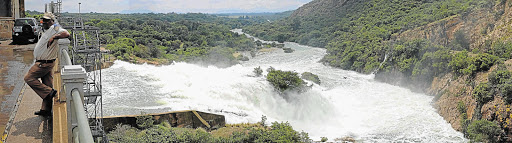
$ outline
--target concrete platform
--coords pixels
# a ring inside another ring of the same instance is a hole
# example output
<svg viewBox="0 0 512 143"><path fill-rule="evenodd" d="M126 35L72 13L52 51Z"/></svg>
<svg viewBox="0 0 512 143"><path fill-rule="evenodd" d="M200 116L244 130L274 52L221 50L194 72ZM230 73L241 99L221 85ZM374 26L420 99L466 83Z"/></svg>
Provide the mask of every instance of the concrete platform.
<svg viewBox="0 0 512 143"><path fill-rule="evenodd" d="M7 137L6 143L52 143L52 119L34 115L34 112L39 110L41 106L42 99L27 85L25 85L24 90L21 96L22 99L12 125L11 126L9 133Z"/></svg>
<svg viewBox="0 0 512 143"><path fill-rule="evenodd" d="M34 115L34 112L40 110L42 99L26 84L25 84L18 98L18 102L16 105L14 121L9 126L9 133L2 139L6 138L5 143L68 143L67 124L67 117L66 102L59 102L60 95L65 95L61 92L58 92L57 97L53 99L53 106L52 117L45 117ZM61 91L61 84L60 73L58 70L58 63L54 68L53 83L54 87L57 91Z"/></svg>

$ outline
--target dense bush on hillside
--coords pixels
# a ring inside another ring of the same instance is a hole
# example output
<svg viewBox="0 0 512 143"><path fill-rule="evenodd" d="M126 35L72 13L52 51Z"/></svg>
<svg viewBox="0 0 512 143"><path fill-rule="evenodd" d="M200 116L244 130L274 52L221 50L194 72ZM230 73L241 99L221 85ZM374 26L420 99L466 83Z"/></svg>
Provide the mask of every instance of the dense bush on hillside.
<svg viewBox="0 0 512 143"><path fill-rule="evenodd" d="M449 49L443 46L435 45L426 40L421 39L417 39L406 42L397 42L393 45L390 45L391 49L386 56L386 60L381 64L378 63L374 65L370 66L365 69L367 71L373 71L378 70L376 77L377 79L388 78L392 78L389 80L396 80L392 74L399 72L403 77L402 82L413 83L407 85L414 85L423 86L417 83L428 85L432 81L433 77L445 74L450 71L448 63L452 61L453 57Z"/></svg>
<svg viewBox="0 0 512 143"><path fill-rule="evenodd" d="M492 46L490 53L497 56L501 58L510 59L512 58L512 42L508 42L496 41Z"/></svg>
<svg viewBox="0 0 512 143"><path fill-rule="evenodd" d="M489 83L493 86L491 87L497 88L500 93L500 94L506 102L508 104L512 103L512 72L508 70L504 67L499 67L498 69L491 72L488 76Z"/></svg>
<svg viewBox="0 0 512 143"><path fill-rule="evenodd" d="M496 142L500 141L499 137L502 133L501 128L493 122L492 122L485 120L476 120L471 123L467 128L468 138L475 142Z"/></svg>
<svg viewBox="0 0 512 143"><path fill-rule="evenodd" d="M316 8L319 10L310 10L312 7L303 7L304 11L310 11L310 13L299 16L293 16L279 22L267 23L257 26L253 26L245 28L246 31L254 36L262 38L266 40L277 40L292 41L308 45L327 48L328 55L325 56L324 61L330 65L344 69L353 70L365 73L371 73L376 68L390 49L389 45L384 42L391 39L395 35L404 31L436 21L453 15L466 13L477 8L494 6L494 1L477 0L459 1L416 1L410 0L393 2L376 0L365 0L363 1L347 1L343 3L336 9L328 9ZM450 49L467 49L469 45L467 37L462 31L455 33L456 37ZM299 8L295 13L299 13L303 10ZM318 3L324 2L329 4L329 1L318 1ZM413 61L406 61L406 65Z"/></svg>
<svg viewBox="0 0 512 143"><path fill-rule="evenodd" d="M467 51L464 51L457 53L453 59L449 64L453 71L454 72L461 75L473 75L478 72L482 71L486 71L490 69L490 67L497 63L499 59L497 56L491 55L487 53L480 53L475 56L469 56Z"/></svg>
<svg viewBox="0 0 512 143"><path fill-rule="evenodd" d="M481 110L482 106L488 102L492 101L494 98L494 94L495 96L494 90L487 84L489 83L480 83L479 85L474 88L472 95L475 100L476 100L477 104L474 112L473 119L480 120L482 115L481 114Z"/></svg>

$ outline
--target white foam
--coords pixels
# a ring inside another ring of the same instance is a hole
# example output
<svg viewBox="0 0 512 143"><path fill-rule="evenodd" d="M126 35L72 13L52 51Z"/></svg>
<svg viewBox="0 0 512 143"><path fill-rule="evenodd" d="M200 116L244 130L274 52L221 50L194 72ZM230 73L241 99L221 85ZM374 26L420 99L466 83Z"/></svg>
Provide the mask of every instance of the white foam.
<svg viewBox="0 0 512 143"><path fill-rule="evenodd" d="M304 130L316 141L322 136L327 136L330 140L339 137L352 136L357 139L366 142L393 142L397 141L414 142L463 142L467 141L460 132L456 132L436 111L432 106L432 97L422 94L414 93L409 90L399 87L374 81L372 75L365 75L325 66L317 62L325 55L325 49L313 48L292 43L286 43L286 47L291 47L296 51L292 53L285 53L281 50L262 55L251 59L247 62L227 68L205 67L184 63L176 63L167 66L139 65L118 61L111 68L103 70L104 112L108 115L135 114L142 112L159 112L173 110L188 110L192 109L225 115L227 123L254 123L260 121L262 115L267 116L270 121L289 121L297 131ZM291 100L286 100L276 93L264 77L254 77L252 71L256 66L261 66L266 76L266 68L271 66L276 69L287 70L292 70L300 73L308 71L318 75L322 81L321 85L316 85L306 93L292 95Z"/></svg>

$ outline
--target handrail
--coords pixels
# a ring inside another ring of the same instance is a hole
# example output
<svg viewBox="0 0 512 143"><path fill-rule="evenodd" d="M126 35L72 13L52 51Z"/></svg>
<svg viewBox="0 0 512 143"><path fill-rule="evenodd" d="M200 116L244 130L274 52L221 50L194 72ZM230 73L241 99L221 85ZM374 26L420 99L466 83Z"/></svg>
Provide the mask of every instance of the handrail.
<svg viewBox="0 0 512 143"><path fill-rule="evenodd" d="M92 135L88 121L88 119L85 113L84 107L83 106L81 97L79 92L78 89L73 89L72 92L72 96L74 109L73 113L75 111L78 124L79 134L78 139L79 137L80 142L85 143L90 143L94 142L92 136Z"/></svg>
<svg viewBox="0 0 512 143"><path fill-rule="evenodd" d="M70 57L67 51L68 47L70 43L68 39L60 39L59 42L60 52L59 59L60 63L59 67L62 68L61 76L65 87L64 87L66 95L64 97L67 104L68 130L68 141L77 143L78 142L86 143L90 143L94 142L92 134L86 114L83 105L83 88L86 77L85 71L82 66L76 65L72 65ZM76 126L79 130L74 130Z"/></svg>
<svg viewBox="0 0 512 143"><path fill-rule="evenodd" d="M60 66L72 65L72 63L68 53L66 49L63 48L61 51L62 59L60 60L62 60L61 64L63 64Z"/></svg>

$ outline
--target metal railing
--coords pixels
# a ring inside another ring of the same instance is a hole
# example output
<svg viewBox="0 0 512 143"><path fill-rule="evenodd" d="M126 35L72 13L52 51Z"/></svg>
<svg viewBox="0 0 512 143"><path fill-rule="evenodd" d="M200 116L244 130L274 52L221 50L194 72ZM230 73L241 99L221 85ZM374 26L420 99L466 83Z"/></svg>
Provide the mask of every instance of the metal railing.
<svg viewBox="0 0 512 143"><path fill-rule="evenodd" d="M88 119L85 113L83 105L84 93L84 83L86 80L86 73L84 68L79 65L72 65L70 57L67 51L70 41L67 39L59 39L59 47L60 51L59 56L59 67L61 70L61 75L65 92L66 96L64 97L60 97L58 101L65 101L68 110L67 115L68 142L75 142L90 143L94 142Z"/></svg>

